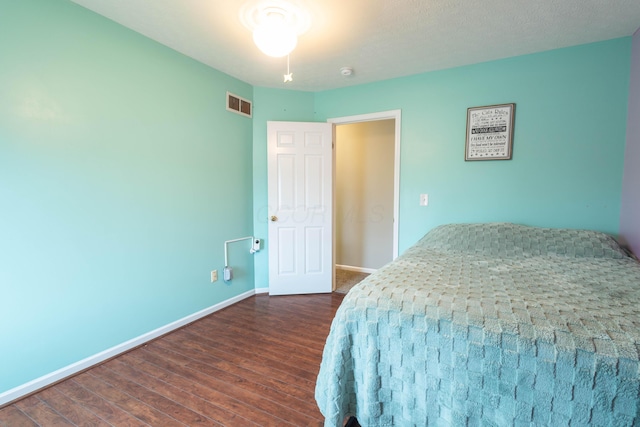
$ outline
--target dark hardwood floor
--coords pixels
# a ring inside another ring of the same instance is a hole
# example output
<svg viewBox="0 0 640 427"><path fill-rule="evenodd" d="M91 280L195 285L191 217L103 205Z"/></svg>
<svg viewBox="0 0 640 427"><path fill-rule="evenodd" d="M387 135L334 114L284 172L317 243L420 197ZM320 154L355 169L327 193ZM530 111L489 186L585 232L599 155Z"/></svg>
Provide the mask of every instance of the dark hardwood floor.
<svg viewBox="0 0 640 427"><path fill-rule="evenodd" d="M324 344L334 314L344 295L334 294L269 297L265 295L254 296L206 317L105 363L0 409L0 426L221 426L320 426L324 419L315 405L314 389Z"/></svg>

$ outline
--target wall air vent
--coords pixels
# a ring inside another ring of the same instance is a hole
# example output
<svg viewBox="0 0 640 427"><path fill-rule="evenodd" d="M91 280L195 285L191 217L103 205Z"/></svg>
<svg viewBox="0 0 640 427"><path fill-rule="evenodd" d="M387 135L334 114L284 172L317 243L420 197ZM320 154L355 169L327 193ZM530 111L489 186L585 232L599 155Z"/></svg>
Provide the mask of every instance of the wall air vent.
<svg viewBox="0 0 640 427"><path fill-rule="evenodd" d="M227 92L226 95L227 100L227 104L226 109L241 115L251 118L252 116L252 102L229 92Z"/></svg>

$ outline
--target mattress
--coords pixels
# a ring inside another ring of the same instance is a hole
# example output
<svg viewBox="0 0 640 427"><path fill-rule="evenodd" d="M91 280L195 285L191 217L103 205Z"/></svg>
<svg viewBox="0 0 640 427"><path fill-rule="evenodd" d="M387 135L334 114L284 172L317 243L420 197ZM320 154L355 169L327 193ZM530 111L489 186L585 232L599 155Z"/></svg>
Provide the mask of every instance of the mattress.
<svg viewBox="0 0 640 427"><path fill-rule="evenodd" d="M609 426L640 426L640 264L606 234L583 230L545 229L509 224L452 224L435 228L401 256L364 280L347 294L334 319L325 346L315 391L316 401L326 420L324 426L341 426L346 415L355 415L362 426L510 426L517 425L566 426L596 425Z"/></svg>

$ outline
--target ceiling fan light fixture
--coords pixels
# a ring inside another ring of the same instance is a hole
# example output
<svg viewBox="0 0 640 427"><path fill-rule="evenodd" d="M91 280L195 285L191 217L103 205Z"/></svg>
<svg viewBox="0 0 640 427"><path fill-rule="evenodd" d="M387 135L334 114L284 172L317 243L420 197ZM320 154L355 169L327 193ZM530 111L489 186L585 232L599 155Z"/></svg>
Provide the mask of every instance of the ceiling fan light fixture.
<svg viewBox="0 0 640 427"><path fill-rule="evenodd" d="M307 31L310 26L310 15L298 2L283 0L256 0L246 3L241 9L239 14L242 24L253 33L253 41L260 50L268 56L281 57L288 55L297 46L297 37Z"/></svg>
<svg viewBox="0 0 640 427"><path fill-rule="evenodd" d="M256 27L253 31L253 40L257 47L265 54L272 57L282 57L287 55L297 46L297 35L294 29L287 23L285 11L272 9L266 13L266 15Z"/></svg>

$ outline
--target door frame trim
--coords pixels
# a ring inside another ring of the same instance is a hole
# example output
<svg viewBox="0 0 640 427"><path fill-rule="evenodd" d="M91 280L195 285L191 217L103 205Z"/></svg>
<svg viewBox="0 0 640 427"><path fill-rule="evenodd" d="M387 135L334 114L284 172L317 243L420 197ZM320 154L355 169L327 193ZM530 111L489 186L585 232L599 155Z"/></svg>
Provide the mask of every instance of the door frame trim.
<svg viewBox="0 0 640 427"><path fill-rule="evenodd" d="M372 113L334 118L327 119L327 122L339 125L391 119L395 119L394 165L394 181L393 224L393 259L397 258L399 254L399 201L400 179L400 153L401 131L401 109ZM334 174L335 172L335 149L334 151ZM335 245L335 226L334 228L334 247ZM334 190L334 198L335 196L335 188Z"/></svg>

